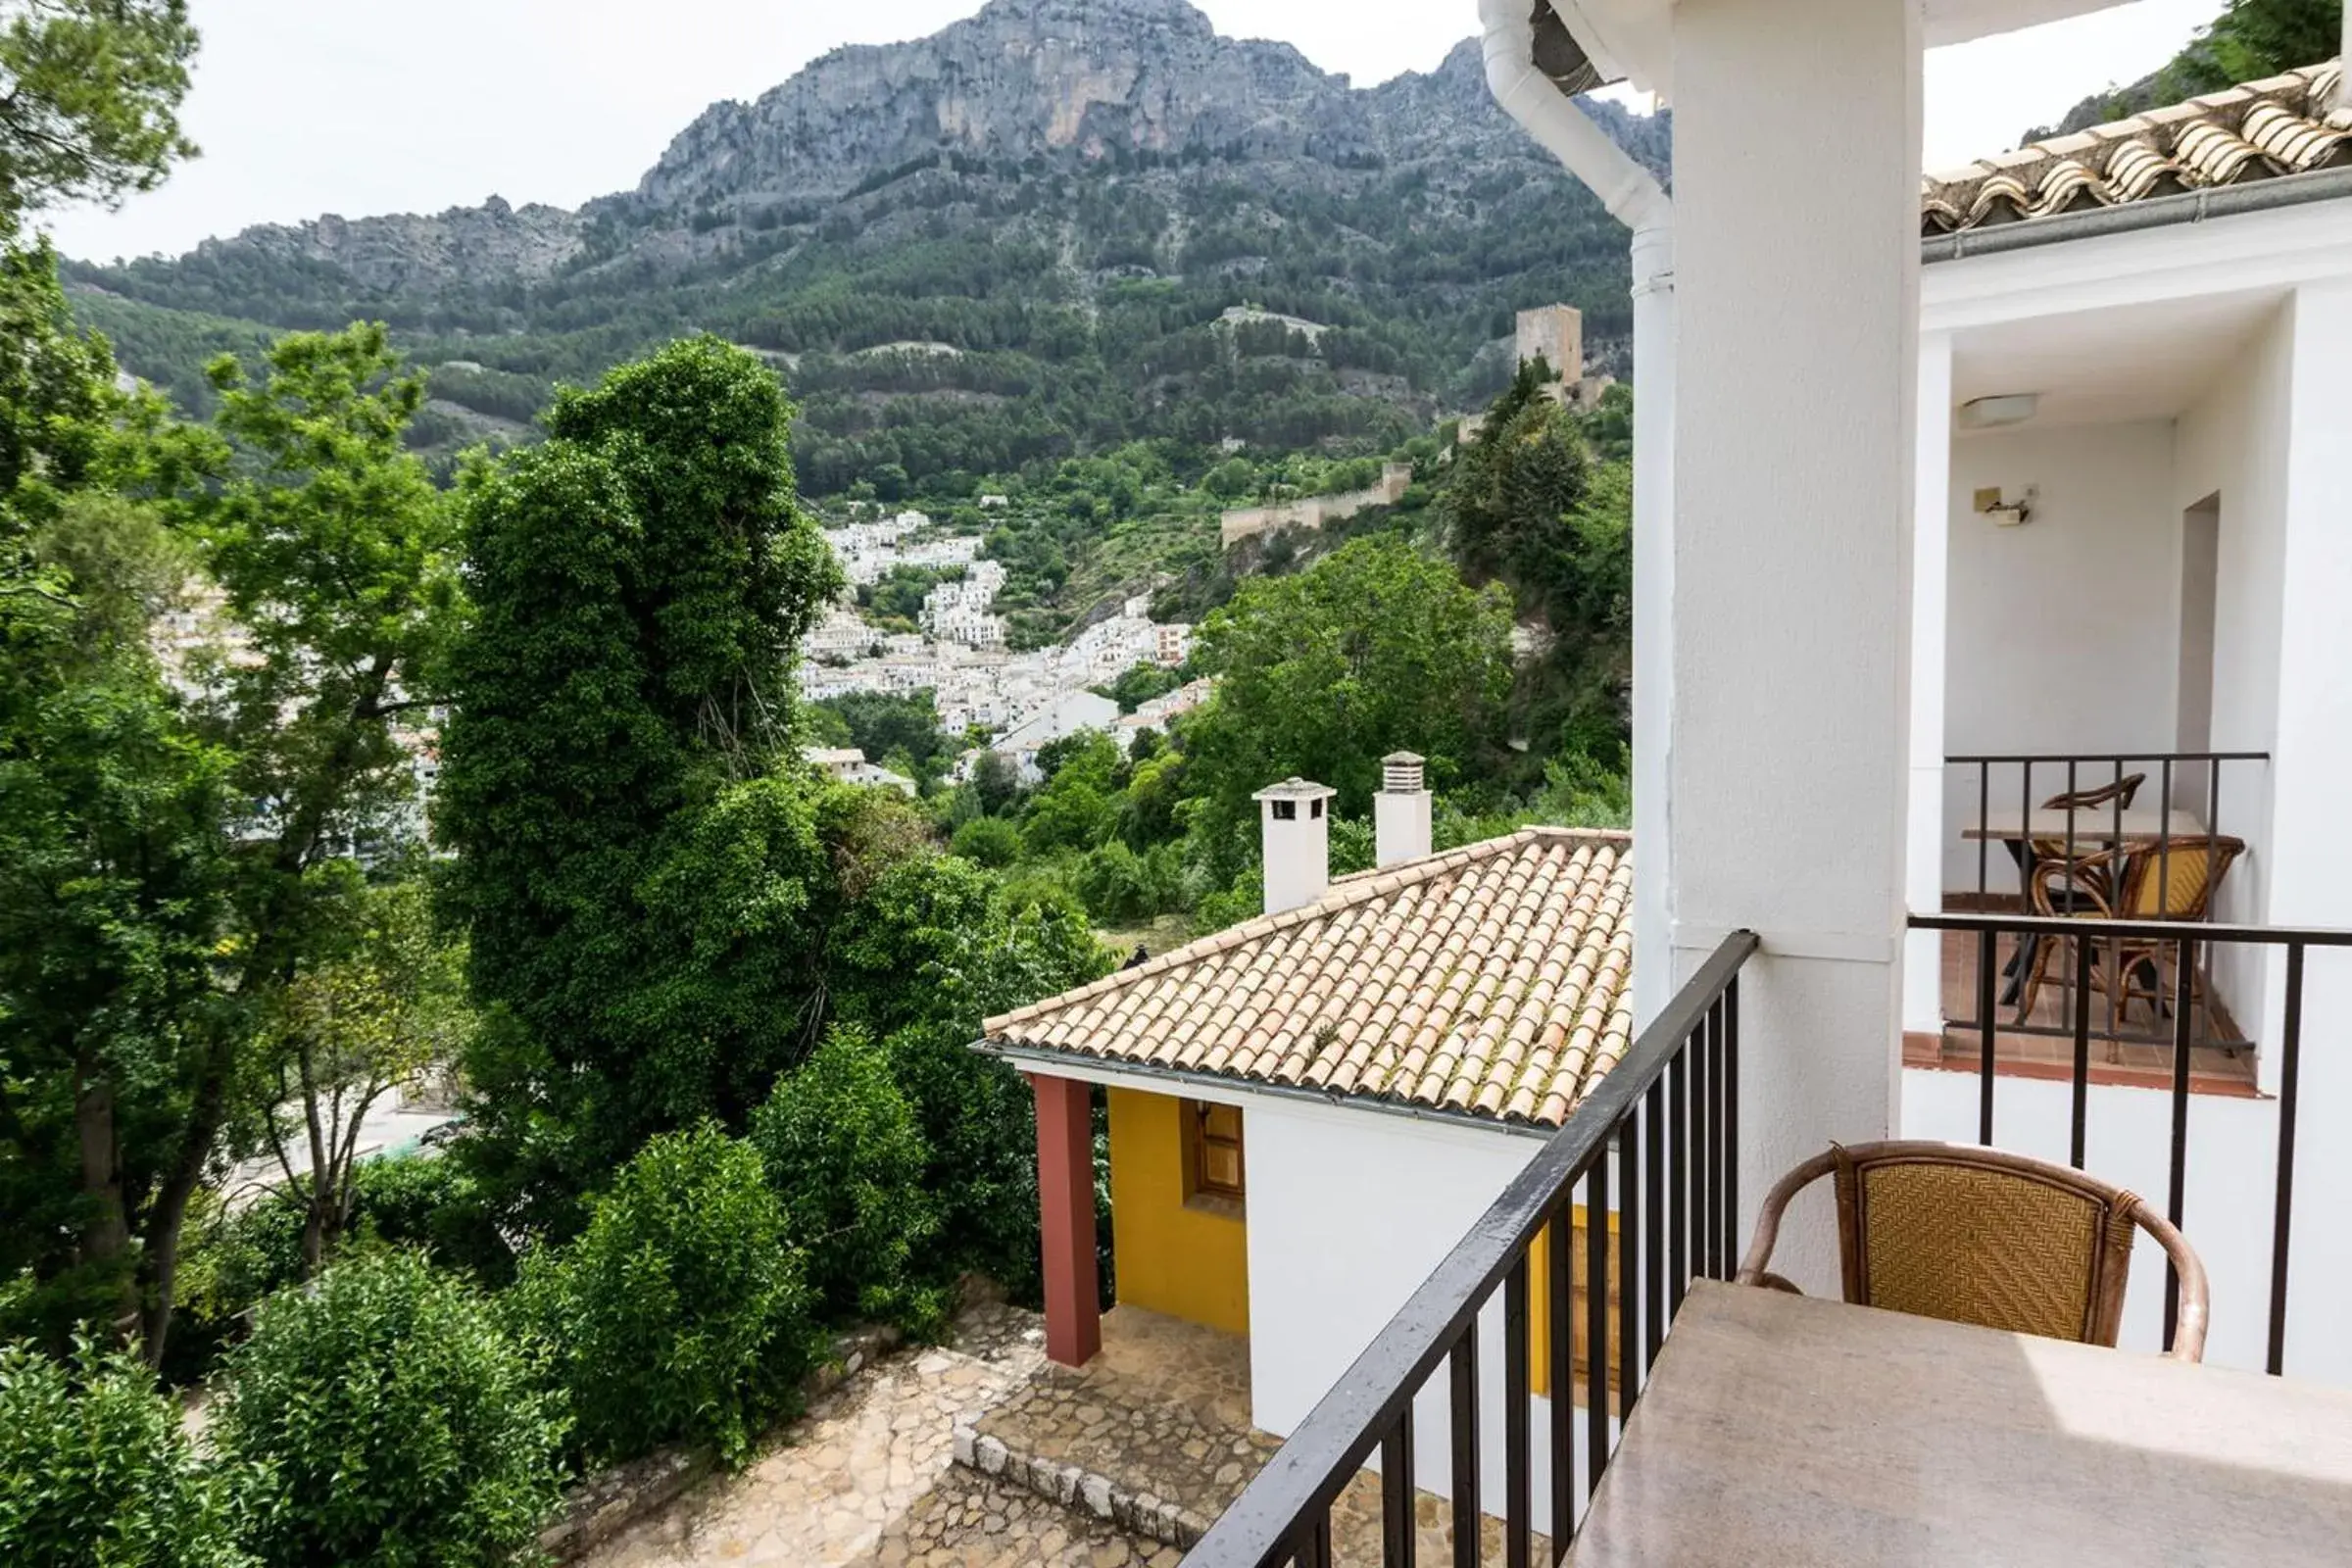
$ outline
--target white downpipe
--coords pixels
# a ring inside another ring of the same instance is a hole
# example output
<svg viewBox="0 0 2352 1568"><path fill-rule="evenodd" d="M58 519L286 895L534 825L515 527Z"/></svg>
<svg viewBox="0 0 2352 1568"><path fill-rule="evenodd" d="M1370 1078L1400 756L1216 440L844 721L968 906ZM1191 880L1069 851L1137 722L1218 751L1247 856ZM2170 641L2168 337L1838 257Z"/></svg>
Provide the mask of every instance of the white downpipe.
<svg viewBox="0 0 2352 1568"><path fill-rule="evenodd" d="M1612 215L1636 230L1672 223L1671 203L1653 176L1601 132L1533 63L1534 34L1528 0L1480 0L1485 67L1491 94L1524 130L1599 197Z"/></svg>
<svg viewBox="0 0 2352 1568"><path fill-rule="evenodd" d="M1654 1017L1674 992L1672 832L1668 743L1672 727L1673 483L1676 340L1673 204L1654 176L1608 138L1533 63L1533 26L1528 0L1480 0L1485 67L1491 92L1500 107L1632 229L1635 411L1634 479L1635 607L1634 612L1635 1003L1637 1027Z"/></svg>

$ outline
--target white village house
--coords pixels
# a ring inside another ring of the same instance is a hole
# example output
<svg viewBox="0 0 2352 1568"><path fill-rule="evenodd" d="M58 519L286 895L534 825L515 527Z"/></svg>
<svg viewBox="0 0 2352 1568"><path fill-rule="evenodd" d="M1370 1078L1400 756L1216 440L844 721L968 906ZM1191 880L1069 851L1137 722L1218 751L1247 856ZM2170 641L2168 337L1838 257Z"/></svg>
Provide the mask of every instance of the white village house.
<svg viewBox="0 0 2352 1568"><path fill-rule="evenodd" d="M1496 98L1635 230L1636 858L1624 839L1523 836L1319 886L1326 790L1294 780L1263 793L1269 915L988 1026L1036 1086L1051 1354L1081 1361L1094 1351L1092 1087L1111 1084L1112 1205L1147 1214L1135 1289L1249 1335L1252 1416L1288 1443L1187 1559L1207 1566L1329 1562L1339 1494L1370 1467L1390 1562L1405 1560L1419 1490L1499 1521L1507 1556L1599 1563L2156 1561L2339 1561L2352 1524L2352 1350L2333 1313L2352 1278L2352 1239L2329 1221L2352 1185L2352 1147L2330 1133L2352 1101L2352 837L2326 822L2352 740L2352 122L2332 68L2268 81L1920 182L1922 50L2098 8L2095 0L1481 0ZM2001 1245L2034 1247L2058 1338L1993 1332L2006 1307L1874 1313L1901 1297L1896 1188L1846 1167L1782 1215L1775 1183L1827 1151L1907 1134L2030 1153L2147 1197L1958 1168L1922 1232L1980 1290ZM1572 95L1621 78L1672 99L1673 196L1584 120ZM1769 1210L1758 1253L1808 1299L1727 1285ZM2069 1198L2038 1230L2007 1217L2017 1180ZM1628 883L1637 963L1608 972ZM1563 1346L1576 1419L1551 1420Z"/></svg>

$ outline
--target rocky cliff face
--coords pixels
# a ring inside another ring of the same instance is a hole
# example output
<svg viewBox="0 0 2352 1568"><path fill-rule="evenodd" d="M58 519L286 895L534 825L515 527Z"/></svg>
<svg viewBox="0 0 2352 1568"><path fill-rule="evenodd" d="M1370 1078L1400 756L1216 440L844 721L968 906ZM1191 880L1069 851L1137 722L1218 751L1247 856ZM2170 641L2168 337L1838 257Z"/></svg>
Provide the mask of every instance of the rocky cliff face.
<svg viewBox="0 0 2352 1568"><path fill-rule="evenodd" d="M637 188L642 202L660 205L840 195L872 171L944 152L996 162L1020 162L1042 154L1298 157L1343 161L1375 151L1379 138L1365 99L1284 44L1224 39L1187 0L996 0L974 17L916 43L838 49L754 103L713 105L679 136Z"/></svg>
<svg viewBox="0 0 2352 1568"><path fill-rule="evenodd" d="M515 208L495 195L479 208L453 208L434 216L397 215L351 220L331 214L293 225L257 225L229 239L205 240L195 255L215 259L239 248L270 260L307 262L339 269L369 290L383 294L404 294L434 289L457 279L521 278L534 281L551 275L580 252L583 224L579 215L537 203Z"/></svg>
<svg viewBox="0 0 2352 1568"><path fill-rule="evenodd" d="M684 129L635 187L569 212L499 201L426 217L338 218L256 228L179 259L67 270L127 367L204 407L203 359L267 332L381 317L421 363L449 366L436 394L498 419L524 418L558 379L577 380L685 330L712 331L786 365L806 414L800 457L813 483L846 488L868 466L980 474L1136 438L1370 448L1424 428L1437 410L1482 403L1511 373L1514 312L1562 300L1584 309L1588 363L1611 368L1630 329L1625 231L1490 101L1477 43L1467 40L1435 69L1361 90L1280 44L1222 37L1188 0L994 0L967 20L912 43L837 50L753 102L716 104ZM1655 168L1665 164L1667 125L1593 105L1603 128Z"/></svg>
<svg viewBox="0 0 2352 1568"><path fill-rule="evenodd" d="M837 49L752 103L715 103L686 127L635 187L573 212L499 200L430 216L328 217L205 242L197 254L217 260L231 252L337 270L375 295L410 295L548 278L569 267L624 254L668 270L722 256L739 226L808 216L921 163L984 166L1006 174L1050 166L1247 164L1266 188L1329 187L1341 172L1429 159L1456 162L1458 178L1485 158L1528 159L1533 151L1487 97L1476 41L1466 41L1438 69L1361 90L1314 66L1288 44L1226 38L1187 0L995 0L974 16L921 41ZM1599 105L1598 118L1640 155L1663 167L1664 127Z"/></svg>

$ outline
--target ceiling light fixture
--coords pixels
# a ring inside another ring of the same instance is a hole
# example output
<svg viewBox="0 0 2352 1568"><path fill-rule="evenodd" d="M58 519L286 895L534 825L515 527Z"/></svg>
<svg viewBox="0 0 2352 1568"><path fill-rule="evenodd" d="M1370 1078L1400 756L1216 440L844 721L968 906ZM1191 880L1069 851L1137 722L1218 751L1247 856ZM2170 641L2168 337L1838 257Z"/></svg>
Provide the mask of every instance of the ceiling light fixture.
<svg viewBox="0 0 2352 1568"><path fill-rule="evenodd" d="M2014 393L1982 397L1963 403L1958 412L1958 422L1961 428L1969 430L1990 429L2020 424L2031 420L2038 410L2038 393Z"/></svg>

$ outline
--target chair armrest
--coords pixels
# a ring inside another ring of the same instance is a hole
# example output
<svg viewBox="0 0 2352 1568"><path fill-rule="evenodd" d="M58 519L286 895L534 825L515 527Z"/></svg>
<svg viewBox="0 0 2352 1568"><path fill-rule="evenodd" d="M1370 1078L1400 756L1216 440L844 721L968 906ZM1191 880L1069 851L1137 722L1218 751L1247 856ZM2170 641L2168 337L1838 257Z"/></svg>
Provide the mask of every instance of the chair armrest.
<svg viewBox="0 0 2352 1568"><path fill-rule="evenodd" d="M1772 1290L1791 1295L1802 1296L1803 1292L1791 1282L1782 1276L1767 1270L1743 1268L1735 1275L1732 1284Z"/></svg>

